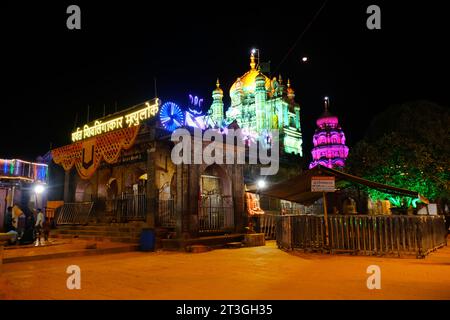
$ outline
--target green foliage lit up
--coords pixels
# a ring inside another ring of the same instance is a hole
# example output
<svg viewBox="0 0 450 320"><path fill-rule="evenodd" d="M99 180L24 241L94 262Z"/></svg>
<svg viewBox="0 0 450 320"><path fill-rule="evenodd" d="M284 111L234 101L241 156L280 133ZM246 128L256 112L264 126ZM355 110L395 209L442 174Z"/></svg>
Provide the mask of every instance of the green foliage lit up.
<svg viewBox="0 0 450 320"><path fill-rule="evenodd" d="M448 198L450 194L450 134L450 115L447 109L425 102L417 102L390 108L375 119L370 128L365 138L352 148L347 163L347 170L366 179L386 184L415 191L432 200L442 197ZM394 206L401 207L416 206L418 199L407 198L389 195L375 190L367 190L373 200L388 199Z"/></svg>

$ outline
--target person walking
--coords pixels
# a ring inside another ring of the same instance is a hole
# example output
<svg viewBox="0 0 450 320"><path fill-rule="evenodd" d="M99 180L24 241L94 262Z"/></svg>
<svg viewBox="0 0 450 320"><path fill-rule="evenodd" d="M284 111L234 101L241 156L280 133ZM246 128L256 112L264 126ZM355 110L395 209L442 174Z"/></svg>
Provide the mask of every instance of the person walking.
<svg viewBox="0 0 450 320"><path fill-rule="evenodd" d="M43 244L43 242L41 242L41 234L43 229L44 217L44 216L41 209L37 209L37 215L35 227L36 239L35 247Z"/></svg>

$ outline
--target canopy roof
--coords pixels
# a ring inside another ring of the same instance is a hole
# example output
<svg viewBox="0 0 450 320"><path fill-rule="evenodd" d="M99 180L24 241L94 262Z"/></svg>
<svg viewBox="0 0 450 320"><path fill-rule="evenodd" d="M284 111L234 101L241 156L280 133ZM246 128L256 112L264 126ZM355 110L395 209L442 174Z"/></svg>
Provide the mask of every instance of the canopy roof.
<svg viewBox="0 0 450 320"><path fill-rule="evenodd" d="M310 204L322 197L322 192L311 192L311 177L316 176L334 176L336 183L341 182L348 182L366 186L389 194L405 196L416 198L419 196L417 192L405 189L395 187L371 181L336 170L320 166L315 167L315 168L305 171L301 174L285 181L268 187L266 189L258 191L259 194L281 199L304 204ZM254 190L249 192L256 192Z"/></svg>

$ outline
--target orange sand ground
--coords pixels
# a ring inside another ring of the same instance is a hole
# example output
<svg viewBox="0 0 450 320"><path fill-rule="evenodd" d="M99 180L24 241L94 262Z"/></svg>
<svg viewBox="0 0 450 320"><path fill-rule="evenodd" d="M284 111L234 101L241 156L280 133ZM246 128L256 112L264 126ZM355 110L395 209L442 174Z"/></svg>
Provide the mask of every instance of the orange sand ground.
<svg viewBox="0 0 450 320"><path fill-rule="evenodd" d="M265 247L234 249L223 249L197 254L177 252L159 252L151 253L137 252L46 260L41 261L4 264L0 280L0 299L450 299L450 247L445 247L432 254L425 259L418 260L413 258L404 259L341 255L327 255L298 253L294 254L278 250L274 242L269 242ZM81 290L67 290L66 285L66 267L75 264L81 268ZM372 263L381 267L381 290L368 290L366 284L367 276L366 269Z"/></svg>

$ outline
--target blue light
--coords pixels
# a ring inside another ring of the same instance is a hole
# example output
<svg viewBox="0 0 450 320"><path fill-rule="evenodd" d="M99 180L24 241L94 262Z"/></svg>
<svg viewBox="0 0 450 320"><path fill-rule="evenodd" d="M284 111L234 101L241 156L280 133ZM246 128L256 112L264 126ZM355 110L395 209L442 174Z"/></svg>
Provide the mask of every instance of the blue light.
<svg viewBox="0 0 450 320"><path fill-rule="evenodd" d="M161 123L165 129L169 131L173 131L180 127L184 125L184 115L182 109L176 104L172 102L167 102L162 105L160 112L160 119Z"/></svg>

